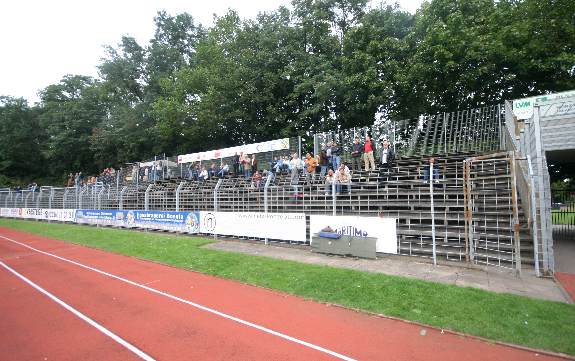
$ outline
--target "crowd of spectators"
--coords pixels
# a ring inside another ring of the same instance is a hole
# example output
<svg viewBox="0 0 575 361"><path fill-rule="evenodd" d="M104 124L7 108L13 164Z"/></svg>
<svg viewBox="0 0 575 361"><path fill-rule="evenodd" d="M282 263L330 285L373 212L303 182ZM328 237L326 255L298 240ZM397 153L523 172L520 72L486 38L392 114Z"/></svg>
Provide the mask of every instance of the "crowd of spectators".
<svg viewBox="0 0 575 361"><path fill-rule="evenodd" d="M85 176L82 172L70 173L69 174L65 185L68 187L74 187L78 188L87 185L105 185L114 184L116 181L116 170L111 167L104 169L99 175Z"/></svg>

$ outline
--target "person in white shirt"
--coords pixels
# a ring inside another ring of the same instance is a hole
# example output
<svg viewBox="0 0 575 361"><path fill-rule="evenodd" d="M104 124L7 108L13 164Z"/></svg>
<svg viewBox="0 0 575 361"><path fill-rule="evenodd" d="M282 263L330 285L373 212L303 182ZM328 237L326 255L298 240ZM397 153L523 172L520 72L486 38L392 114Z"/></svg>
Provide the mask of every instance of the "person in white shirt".
<svg viewBox="0 0 575 361"><path fill-rule="evenodd" d="M203 168L202 166L202 171L200 173L198 178L200 182L202 182L208 179L208 172L205 166Z"/></svg>
<svg viewBox="0 0 575 361"><path fill-rule="evenodd" d="M335 180L335 176L333 170L329 169L325 178L325 195L333 194L332 193L332 185L334 184Z"/></svg>

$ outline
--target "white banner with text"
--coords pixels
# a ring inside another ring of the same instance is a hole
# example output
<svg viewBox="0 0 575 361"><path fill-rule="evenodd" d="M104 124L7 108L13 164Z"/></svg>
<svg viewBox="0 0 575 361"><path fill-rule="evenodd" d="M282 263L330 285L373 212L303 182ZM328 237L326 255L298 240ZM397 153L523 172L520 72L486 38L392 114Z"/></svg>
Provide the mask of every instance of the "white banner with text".
<svg viewBox="0 0 575 361"><path fill-rule="evenodd" d="M267 213L245 212L208 212L202 211L200 214L200 233L244 237L265 238L301 242L306 242L306 221L305 214L299 213Z"/></svg>
<svg viewBox="0 0 575 361"><path fill-rule="evenodd" d="M329 226L335 233L357 237L372 237L377 238L376 252L397 254L397 240L396 219L394 218L347 216L336 216L310 215L310 244L312 235L316 234Z"/></svg>

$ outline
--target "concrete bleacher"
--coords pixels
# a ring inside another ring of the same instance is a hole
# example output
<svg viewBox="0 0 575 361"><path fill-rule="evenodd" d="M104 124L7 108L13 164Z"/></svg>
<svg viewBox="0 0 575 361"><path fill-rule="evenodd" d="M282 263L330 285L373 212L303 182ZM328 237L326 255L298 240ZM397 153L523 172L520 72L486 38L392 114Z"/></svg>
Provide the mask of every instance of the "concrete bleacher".
<svg viewBox="0 0 575 361"><path fill-rule="evenodd" d="M508 159L498 157L473 166L473 186L470 193L474 200L470 223L465 220L464 160L476 155L470 152L446 155L436 155L436 166L439 170L440 178L433 188L436 247L438 257L450 261L466 261L466 235L469 224L474 229L475 246L473 250L475 263L512 267L517 260L513 229L513 211L511 175ZM390 172L379 169L375 171L352 170L352 193L343 192L336 196L335 211L336 215L350 215L392 217L397 218L398 254L422 257L432 257L432 220L430 186L423 179L423 169L429 156L399 157ZM203 182L175 179L154 183L149 190L149 209L160 210L176 210L175 193L180 186L179 211L201 210L236 211L264 212L265 208L263 185L259 188L252 187L250 179L231 175L220 179L211 179ZM331 194L325 194L324 181L318 173L310 183L306 182L305 175L301 173L297 187L292 186L290 173L279 173L268 188L268 212L304 212L308 214L333 214L334 201ZM126 192L123 209L144 209L143 198L148 185L141 185L137 191ZM525 225L521 230L520 256L523 264L533 264L533 247ZM524 216L519 208L520 224L526 224Z"/></svg>

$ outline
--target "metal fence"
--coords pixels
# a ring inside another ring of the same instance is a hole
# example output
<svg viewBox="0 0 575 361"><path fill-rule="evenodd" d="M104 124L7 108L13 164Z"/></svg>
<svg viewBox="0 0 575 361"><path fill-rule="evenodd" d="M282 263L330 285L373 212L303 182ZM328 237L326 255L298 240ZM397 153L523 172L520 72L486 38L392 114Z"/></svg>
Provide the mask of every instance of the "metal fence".
<svg viewBox="0 0 575 361"><path fill-rule="evenodd" d="M553 237L554 240L567 240L571 241L575 240L575 189L564 189L562 190L552 190L552 211Z"/></svg>

